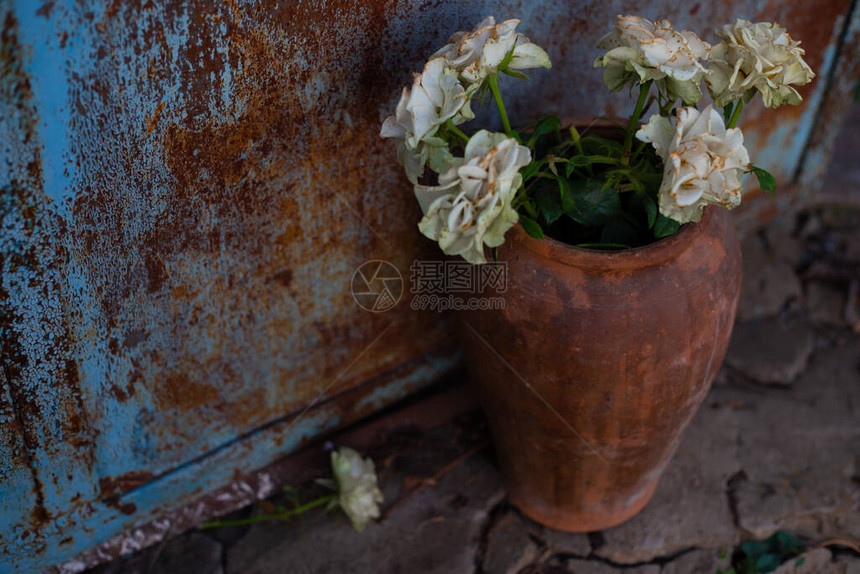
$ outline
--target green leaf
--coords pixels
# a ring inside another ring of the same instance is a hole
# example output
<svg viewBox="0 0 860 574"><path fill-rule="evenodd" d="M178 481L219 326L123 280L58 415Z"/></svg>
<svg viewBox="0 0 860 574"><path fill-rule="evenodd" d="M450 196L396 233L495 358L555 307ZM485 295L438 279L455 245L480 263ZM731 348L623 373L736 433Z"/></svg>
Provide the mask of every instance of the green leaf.
<svg viewBox="0 0 860 574"><path fill-rule="evenodd" d="M577 222L587 227L599 227L618 217L621 210L620 198L614 189L602 189L602 181L595 179L585 179L572 182L572 189L575 202L572 210L564 209L569 216ZM624 241L617 241L617 243L627 243Z"/></svg>
<svg viewBox="0 0 860 574"><path fill-rule="evenodd" d="M649 229L654 227L658 213L658 208L657 204L651 196L643 193L639 195L645 210L647 217L648 225Z"/></svg>
<svg viewBox="0 0 860 574"><path fill-rule="evenodd" d="M755 561L761 556L768 553L770 549L770 545L768 541L756 540L752 540L743 543L741 547L745 555L752 560Z"/></svg>
<svg viewBox="0 0 860 574"><path fill-rule="evenodd" d="M521 72L516 70L508 69L510 68L506 68L500 71L505 74L519 79L530 80L528 76Z"/></svg>
<svg viewBox="0 0 860 574"><path fill-rule="evenodd" d="M777 186L775 178L767 171L759 167L751 165L750 170L757 178L761 190L773 194L775 193Z"/></svg>
<svg viewBox="0 0 860 574"><path fill-rule="evenodd" d="M566 213L571 213L576 207L576 201L573 194L572 184L569 180L563 177L558 177L557 179L559 187L561 202L561 208Z"/></svg>
<svg viewBox="0 0 860 574"><path fill-rule="evenodd" d="M805 546L803 542L789 533L784 531L777 531L767 540L773 544L775 542L776 547L781 554L789 554L801 549Z"/></svg>
<svg viewBox="0 0 860 574"><path fill-rule="evenodd" d="M613 243L606 243L598 242L596 243L587 243L577 244L577 247L594 249L611 250L628 250L632 248L627 244Z"/></svg>
<svg viewBox="0 0 860 574"><path fill-rule="evenodd" d="M498 68L500 70L505 70L512 60L514 56L515 46L511 48L511 49L499 65Z"/></svg>
<svg viewBox="0 0 860 574"><path fill-rule="evenodd" d="M731 117L733 110L733 106L734 108L733 102L730 102L723 107L724 119L725 122L728 123Z"/></svg>
<svg viewBox="0 0 860 574"><path fill-rule="evenodd" d="M564 212L561 206L561 199L559 194L554 187L546 186L542 186L535 192L534 199L535 204L538 210L548 224L554 223Z"/></svg>
<svg viewBox="0 0 860 574"><path fill-rule="evenodd" d="M600 237L601 243L613 245L623 245L628 247L640 243L639 235L632 225L624 219L618 218L610 221L603 226Z"/></svg>
<svg viewBox="0 0 860 574"><path fill-rule="evenodd" d="M581 142L586 155L608 155L613 157L620 158L622 154L623 144L617 141L592 135L589 135L582 138Z"/></svg>
<svg viewBox="0 0 860 574"><path fill-rule="evenodd" d="M538 216L534 205L531 200L525 199L522 203L520 207L524 210L526 214L534 219Z"/></svg>
<svg viewBox="0 0 860 574"><path fill-rule="evenodd" d="M795 567L796 568L800 568L798 567L802 566L805 561L805 557L802 557L798 558L794 565Z"/></svg>
<svg viewBox="0 0 860 574"><path fill-rule="evenodd" d="M526 144L528 147L532 148L539 138L547 134L556 132L561 127L561 120L556 116L547 116L539 121L535 127Z"/></svg>
<svg viewBox="0 0 860 574"><path fill-rule="evenodd" d="M579 167L586 166L592 163L590 158L588 156L580 155L575 155L568 160L571 166Z"/></svg>
<svg viewBox="0 0 860 574"><path fill-rule="evenodd" d="M653 227L655 238L659 239L673 234L680 228L680 223L659 213L658 213Z"/></svg>
<svg viewBox="0 0 860 574"><path fill-rule="evenodd" d="M780 556L774 553L769 553L761 556L755 561L755 565L759 572L763 574L771 572L779 567L781 563Z"/></svg>
<svg viewBox="0 0 860 574"><path fill-rule="evenodd" d="M532 177L539 171L543 164L537 161L534 161L523 168L520 172L524 181L528 181Z"/></svg>
<svg viewBox="0 0 860 574"><path fill-rule="evenodd" d="M543 239L544 235L542 230L539 224L534 220L524 215L520 214L519 218L521 223L528 234L532 237L536 239Z"/></svg>

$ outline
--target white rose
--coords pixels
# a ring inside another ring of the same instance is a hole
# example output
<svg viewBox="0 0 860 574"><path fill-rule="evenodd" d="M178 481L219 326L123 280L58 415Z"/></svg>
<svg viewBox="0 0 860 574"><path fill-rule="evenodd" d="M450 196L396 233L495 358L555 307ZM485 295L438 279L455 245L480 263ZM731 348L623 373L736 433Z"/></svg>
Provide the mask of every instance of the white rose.
<svg viewBox="0 0 860 574"><path fill-rule="evenodd" d="M380 132L381 137L397 139L397 157L411 182L415 183L423 173L425 164L437 171L447 169L451 156L444 141L434 136L442 124L456 116L459 122L474 117L469 108L465 90L457 78L457 72L448 66L445 58L434 58L427 62L422 74L415 74L412 89L404 88L394 116L386 117Z"/></svg>
<svg viewBox="0 0 860 574"><path fill-rule="evenodd" d="M457 32L451 36L448 44L436 52L433 57L444 56L452 67L458 71L465 82L477 88L486 77L499 71L499 66L513 49L512 58L506 67L515 70L542 67L551 68L550 59L544 50L531 42L524 34L514 32L521 20L513 19L497 24L493 16L488 16L471 32Z"/></svg>
<svg viewBox="0 0 860 574"><path fill-rule="evenodd" d="M518 221L518 216L512 205L513 198L522 181L519 169L531 163L531 155L528 149L505 135L481 130L471 137L466 146L464 158L439 177L439 185L434 187L416 186L416 193L426 213L418 227L425 236L438 242L444 253L451 255L460 255L472 264L486 263L483 246L496 247L504 243L504 233Z"/></svg>
<svg viewBox="0 0 860 574"><path fill-rule="evenodd" d="M604 67L604 82L611 91L620 91L626 84L654 80L662 96L674 101L680 99L687 104L695 104L701 96L700 81L707 72L701 62L708 59L711 46L689 31L675 31L670 20L651 21L635 16L618 16L615 29L598 41L597 48L608 50L604 55L597 58L594 63L595 67Z"/></svg>
<svg viewBox="0 0 860 574"><path fill-rule="evenodd" d="M635 135L640 141L652 143L664 163L664 172L659 195L659 209L662 214L681 223L700 220L704 206L708 204L717 204L730 208L738 205L741 201L743 173L749 169L749 155L743 144L743 134L739 128L726 129L722 116L710 105L700 112L691 106L678 109L674 127L669 119L656 114Z"/></svg>
<svg viewBox="0 0 860 574"><path fill-rule="evenodd" d="M757 89L762 95L765 106L775 108L784 103L795 105L801 102L802 98L792 85L803 85L809 83L815 75L802 57L805 53L781 25L773 23L761 22L756 24L739 18L733 25L725 25L714 31L724 42L714 46L711 55L710 75L707 79L707 85L717 106L722 106L741 97L749 99Z"/></svg>
<svg viewBox="0 0 860 574"><path fill-rule="evenodd" d="M379 518L380 514L379 505L384 500L383 495L377 485L377 478L373 461L369 458L364 459L353 449L346 447L341 447L338 451L331 452L331 462L338 490L338 504L350 519L355 529L359 532L363 530L371 519Z"/></svg>

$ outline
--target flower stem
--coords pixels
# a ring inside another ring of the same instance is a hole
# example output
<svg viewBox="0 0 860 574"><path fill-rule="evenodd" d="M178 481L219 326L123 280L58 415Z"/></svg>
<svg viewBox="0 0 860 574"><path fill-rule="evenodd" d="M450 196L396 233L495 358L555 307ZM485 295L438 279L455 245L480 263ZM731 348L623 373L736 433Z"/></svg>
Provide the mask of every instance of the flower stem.
<svg viewBox="0 0 860 574"><path fill-rule="evenodd" d="M447 127L448 131L459 137L465 144L469 141L469 137L463 132L453 124L453 122L449 119L447 122Z"/></svg>
<svg viewBox="0 0 860 574"><path fill-rule="evenodd" d="M739 99L736 104L728 124L726 128L734 128L738 121L742 110L744 106L744 102L743 99Z"/></svg>
<svg viewBox="0 0 860 574"><path fill-rule="evenodd" d="M319 498L291 510L275 514L261 515L245 519L221 521L210 521L205 523L200 527L204 529L231 526L242 526L264 521L275 520L282 520L299 515L313 508L334 500L338 496L335 494L331 494Z"/></svg>
<svg viewBox="0 0 860 574"><path fill-rule="evenodd" d="M627 127L622 153L621 161L622 165L628 165L630 152L632 145L633 136L637 126L645 104L651 84L651 79L640 85L640 93L633 113Z"/></svg>
<svg viewBox="0 0 860 574"><path fill-rule="evenodd" d="M516 137L512 130L501 95L500 90L498 85L497 74L490 74L487 79L488 85L492 93L500 115L501 117L505 133L511 137Z"/></svg>

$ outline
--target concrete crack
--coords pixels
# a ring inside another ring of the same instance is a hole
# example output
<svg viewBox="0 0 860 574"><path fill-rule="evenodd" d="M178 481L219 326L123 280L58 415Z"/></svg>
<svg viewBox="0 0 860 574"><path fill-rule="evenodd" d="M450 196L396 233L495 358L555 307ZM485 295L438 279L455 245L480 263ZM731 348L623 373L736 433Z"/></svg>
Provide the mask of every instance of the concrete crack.
<svg viewBox="0 0 860 574"><path fill-rule="evenodd" d="M580 560L601 563L616 569L633 569L650 565L655 565L662 566L674 561L688 553L703 549L699 547L688 547L663 556L659 556L647 561L641 561L633 563L620 563L607 558L602 557L592 553L587 556L583 556L570 553L556 553L548 558L555 560ZM715 552L719 551L714 549Z"/></svg>
<svg viewBox="0 0 860 574"><path fill-rule="evenodd" d="M505 497L492 507L488 513L481 530L479 541L475 552L474 565L475 565L474 574L484 574L483 564L485 560L490 537L495 526L501 517L513 508Z"/></svg>
<svg viewBox="0 0 860 574"><path fill-rule="evenodd" d="M741 525L738 508L737 490L740 484L748 480L744 471L740 470L731 476L726 482L726 496L733 524L735 528L743 533L747 534L745 530Z"/></svg>

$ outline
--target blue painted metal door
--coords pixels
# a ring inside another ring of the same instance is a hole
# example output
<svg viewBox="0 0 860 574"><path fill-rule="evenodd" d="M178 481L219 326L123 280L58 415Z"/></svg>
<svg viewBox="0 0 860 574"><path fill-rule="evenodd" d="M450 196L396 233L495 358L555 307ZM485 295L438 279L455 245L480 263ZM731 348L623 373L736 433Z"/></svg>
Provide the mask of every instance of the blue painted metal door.
<svg viewBox="0 0 860 574"><path fill-rule="evenodd" d="M190 502L242 473L262 467L315 436L374 411L439 377L458 363L450 319L409 309L406 301L386 313L367 313L348 293L353 272L368 259L390 260L406 277L413 259L438 259L435 247L416 233L418 212L389 144L378 137L379 126L412 71L455 30L467 28L487 14L523 18L522 30L550 52L555 68L511 89L512 114L523 123L543 108L571 115L624 113L624 98L601 98L600 75L591 69L594 42L616 15L612 3L402 1L262 2L21 2L1 4L2 48L0 55L0 192L0 346L0 572L39 570ZM847 100L847 88L828 92L829 70L855 57L856 20L845 19L857 2L807 0L774 6L757 1L691 2L679 14L676 2L654 0L640 12L650 18L673 14L678 26L705 29L738 16L782 21L801 40L819 77L804 90L805 105L762 116L751 108L747 137L760 162L784 182L801 181L806 157L825 162L826 139L808 148L825 102ZM771 209L764 202L750 202L751 221Z"/></svg>

